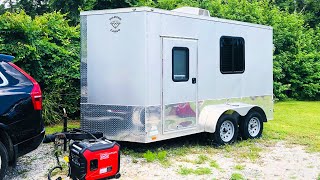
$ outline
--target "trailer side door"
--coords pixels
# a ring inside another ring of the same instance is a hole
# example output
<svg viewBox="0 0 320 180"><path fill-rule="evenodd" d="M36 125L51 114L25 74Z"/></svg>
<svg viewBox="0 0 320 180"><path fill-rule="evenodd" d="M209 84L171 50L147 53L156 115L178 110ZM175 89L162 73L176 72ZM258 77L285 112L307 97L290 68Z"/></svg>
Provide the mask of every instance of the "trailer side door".
<svg viewBox="0 0 320 180"><path fill-rule="evenodd" d="M162 69L162 93L163 133L177 131L187 130L191 128L195 128L197 125L197 74L198 44L197 40L193 39L176 38L162 37L162 58L163 62Z"/></svg>

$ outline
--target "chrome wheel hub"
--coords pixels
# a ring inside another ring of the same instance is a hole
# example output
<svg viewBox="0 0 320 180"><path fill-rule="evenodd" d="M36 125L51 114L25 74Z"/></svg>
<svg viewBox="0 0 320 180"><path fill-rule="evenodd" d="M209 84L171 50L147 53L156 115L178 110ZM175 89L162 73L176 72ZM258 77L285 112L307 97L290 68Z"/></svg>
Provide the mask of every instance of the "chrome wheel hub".
<svg viewBox="0 0 320 180"><path fill-rule="evenodd" d="M222 140L222 141L227 142L231 141L233 137L235 132L235 128L232 122L228 120L227 120L223 122L220 128L220 136Z"/></svg>
<svg viewBox="0 0 320 180"><path fill-rule="evenodd" d="M255 137L259 134L261 127L259 119L256 117L252 117L254 118L251 118L248 124L248 131L250 135L250 136Z"/></svg>

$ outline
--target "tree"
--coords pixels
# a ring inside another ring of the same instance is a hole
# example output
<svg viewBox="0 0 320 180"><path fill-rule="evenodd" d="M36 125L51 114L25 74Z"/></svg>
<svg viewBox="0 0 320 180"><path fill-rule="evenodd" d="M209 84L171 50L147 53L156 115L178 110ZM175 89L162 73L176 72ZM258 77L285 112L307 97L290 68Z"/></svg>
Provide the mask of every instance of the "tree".
<svg viewBox="0 0 320 180"><path fill-rule="evenodd" d="M47 12L50 12L49 1L50 0L20 0L17 2L17 6L21 9L23 9L26 13L27 14L34 18L37 15L41 15Z"/></svg>
<svg viewBox="0 0 320 180"><path fill-rule="evenodd" d="M137 2L134 0L96 0L96 2L94 4L93 9L96 10L106 9L119 8L129 7L135 4Z"/></svg>
<svg viewBox="0 0 320 180"><path fill-rule="evenodd" d="M312 27L319 25L320 21L320 1L318 0L275 0L274 3L282 10L288 11L290 13L300 13L304 15L305 17L305 22L311 26Z"/></svg>
<svg viewBox="0 0 320 180"><path fill-rule="evenodd" d="M41 16L37 16L33 19L23 11L19 13L11 13L7 12L0 16L0 52L16 56L14 62L24 69L38 81L42 89L44 97L44 105L43 116L46 123L53 123L60 119L60 112L59 107L65 107L69 113L71 115L79 111L80 79L79 67L80 65L80 33L79 26L69 26L66 16L58 12L44 14Z"/></svg>

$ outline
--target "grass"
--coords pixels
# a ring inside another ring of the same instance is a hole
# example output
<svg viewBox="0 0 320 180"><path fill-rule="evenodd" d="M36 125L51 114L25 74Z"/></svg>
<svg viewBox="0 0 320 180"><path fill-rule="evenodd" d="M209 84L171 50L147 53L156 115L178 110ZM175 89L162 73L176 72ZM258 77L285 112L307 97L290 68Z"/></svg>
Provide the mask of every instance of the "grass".
<svg viewBox="0 0 320 180"><path fill-rule="evenodd" d="M147 162L153 162L157 160L161 165L165 167L169 167L171 164L170 160L167 160L167 152L162 150L158 152L151 152L149 149L147 152L143 154L143 158L145 158Z"/></svg>
<svg viewBox="0 0 320 180"><path fill-rule="evenodd" d="M202 175L211 174L211 169L206 167L200 167L196 169L193 171L193 174L198 175Z"/></svg>
<svg viewBox="0 0 320 180"><path fill-rule="evenodd" d="M258 160L260 157L260 152L264 151L263 150L263 148L257 145L260 143L261 144L266 144L268 143L266 139L258 139L256 140L251 140L241 141L237 143L230 145L222 146L221 149L223 151L225 156L230 158L231 157L235 158L236 160L241 161L247 159L254 161Z"/></svg>
<svg viewBox="0 0 320 180"><path fill-rule="evenodd" d="M206 161L210 159L205 155L199 155L197 161L196 159L194 163L197 164L202 164L206 162Z"/></svg>
<svg viewBox="0 0 320 180"><path fill-rule="evenodd" d="M319 173L317 180L320 180L320 175Z"/></svg>
<svg viewBox="0 0 320 180"><path fill-rule="evenodd" d="M245 180L244 176L241 174L237 173L233 173L231 176L230 180Z"/></svg>
<svg viewBox="0 0 320 180"><path fill-rule="evenodd" d="M180 167L179 171L178 172L179 174L184 175L188 175L193 173L193 169L184 167Z"/></svg>
<svg viewBox="0 0 320 180"><path fill-rule="evenodd" d="M305 145L308 151L315 152L320 152L320 102L294 101L287 101L283 102L276 102L274 108L274 119L264 124L264 129L263 138L255 140L238 141L237 143L217 148L213 148L211 144L206 142L198 142L204 137L193 135L192 138L188 137L169 140L148 145L134 146L130 147L122 144L122 153L138 158L144 158L144 153L150 150L156 154L153 159L151 154L147 155L148 161L158 161L164 165L169 163L167 156L171 158L185 156L189 154L211 154L223 152L226 157L231 157L240 161L246 159L253 161L255 161L260 158L260 153L264 150L264 146L269 146L279 140L285 140L291 144L296 144ZM61 132L63 127L62 124L51 126L46 126L46 133L49 134L56 132ZM68 124L69 128L76 128L80 126L78 121L69 121ZM201 164L208 160L205 156L200 156L196 161ZM164 154L158 153L163 150L167 151Z"/></svg>
<svg viewBox="0 0 320 180"><path fill-rule="evenodd" d="M61 123L54 125L46 126L46 134L52 134L58 132L62 132L63 128L63 124ZM68 121L68 126L69 130L71 128L79 128L80 126L80 121L76 121L72 120L74 121Z"/></svg>
<svg viewBox="0 0 320 180"><path fill-rule="evenodd" d="M210 167L217 168L215 169L220 169L220 167L216 160L212 160L210 163Z"/></svg>
<svg viewBox="0 0 320 180"><path fill-rule="evenodd" d="M234 166L234 169L239 170L240 170L240 171L245 169L245 166L240 164L238 164Z"/></svg>
<svg viewBox="0 0 320 180"><path fill-rule="evenodd" d="M211 174L211 169L206 167L200 167L196 169L189 168L183 167L181 166L178 172L179 174L184 175L191 175L189 174L202 175Z"/></svg>
<svg viewBox="0 0 320 180"><path fill-rule="evenodd" d="M314 101L315 102L299 101L289 101L285 102L279 102L275 104L275 109L274 113L275 119L265 124L264 135L266 139L285 140L292 144L306 145L308 151L315 152L320 152L320 115L320 102Z"/></svg>
<svg viewBox="0 0 320 180"><path fill-rule="evenodd" d="M147 152L143 154L143 156L146 160L148 162L154 162L156 160L157 156L157 154L152 152L149 150Z"/></svg>

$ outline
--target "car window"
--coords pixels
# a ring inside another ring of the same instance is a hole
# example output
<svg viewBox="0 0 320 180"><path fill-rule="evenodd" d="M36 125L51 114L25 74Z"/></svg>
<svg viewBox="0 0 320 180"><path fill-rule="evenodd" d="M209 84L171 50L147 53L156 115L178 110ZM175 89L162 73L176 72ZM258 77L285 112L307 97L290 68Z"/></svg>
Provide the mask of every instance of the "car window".
<svg viewBox="0 0 320 180"><path fill-rule="evenodd" d="M3 87L8 85L8 81L4 75L0 72L0 87Z"/></svg>

